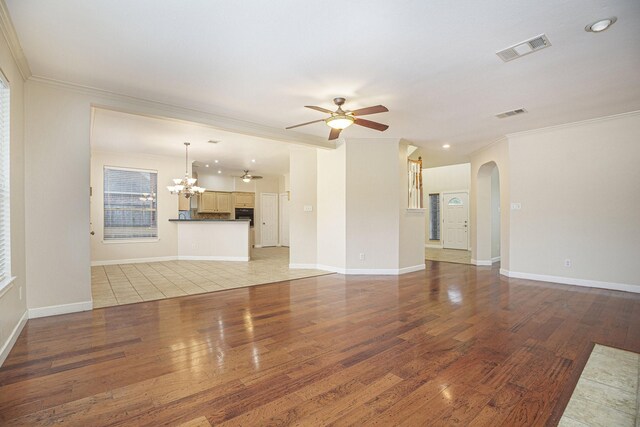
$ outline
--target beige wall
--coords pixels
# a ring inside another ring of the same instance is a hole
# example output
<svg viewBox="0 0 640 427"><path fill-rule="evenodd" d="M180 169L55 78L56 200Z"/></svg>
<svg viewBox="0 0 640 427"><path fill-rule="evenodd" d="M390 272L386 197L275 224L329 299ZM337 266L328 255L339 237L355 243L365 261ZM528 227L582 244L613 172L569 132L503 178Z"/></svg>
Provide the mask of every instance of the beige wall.
<svg viewBox="0 0 640 427"><path fill-rule="evenodd" d="M346 140L347 155L346 234L346 263L349 268L366 269L397 269L399 264L399 203L400 181L397 163L400 140L387 138L353 139ZM360 253L364 253L365 260L360 259ZM404 152L406 161L406 147Z"/></svg>
<svg viewBox="0 0 640 427"><path fill-rule="evenodd" d="M177 224L167 221L171 218L178 218L178 196L170 194L165 187L171 184L171 179L183 176L184 172L180 158L156 156L144 154L91 151L91 185L93 189L93 195L91 199L91 216L92 230L96 233L91 238L91 260L93 264L101 264L107 262L127 261L160 258L169 258L177 256ZM103 237L104 212L103 193L104 176L102 171L106 166L155 170L158 174L157 214L158 220L158 240L140 243L128 242L104 242Z"/></svg>
<svg viewBox="0 0 640 427"><path fill-rule="evenodd" d="M509 186L510 167L509 154L509 143L505 137L476 152L471 157L470 220L472 261L491 262L492 235L491 228L492 221L491 216L491 173L494 162L497 167L499 175L500 199L500 231L501 269L509 270L509 227L510 223L509 210L510 203ZM483 175L483 179L478 179L479 172Z"/></svg>
<svg viewBox="0 0 640 427"><path fill-rule="evenodd" d="M0 40L0 69L8 81L10 89L10 217L11 249L11 273L16 279L7 287L0 291L0 365L2 364L26 319L26 287L27 281L25 255L25 219L24 170L25 166L24 145L24 82L5 40L2 36Z"/></svg>
<svg viewBox="0 0 640 427"><path fill-rule="evenodd" d="M289 206L290 230L290 265L310 265L315 266L317 261L317 149L296 147L291 149L290 158L290 180L291 198ZM312 206L312 212L304 211L304 206Z"/></svg>
<svg viewBox="0 0 640 427"><path fill-rule="evenodd" d="M425 210L408 210L408 179L407 142L401 140L398 153L399 227L399 268L414 268L425 264Z"/></svg>
<svg viewBox="0 0 640 427"><path fill-rule="evenodd" d="M429 194L440 194L441 202L441 206L443 205L442 200L442 193L452 191L469 191L470 185L470 163L461 164L441 167L423 169L424 206L426 210L425 215L425 240L429 242L429 227L430 223L429 202Z"/></svg>
<svg viewBox="0 0 640 427"><path fill-rule="evenodd" d="M511 163L511 201L521 203L523 209L511 211L511 271L640 286L640 184L640 112L517 134L509 136ZM564 267L564 259L570 259L572 267Z"/></svg>
<svg viewBox="0 0 640 427"><path fill-rule="evenodd" d="M346 146L344 142L340 142L336 150L318 150L317 156L318 160L317 195L318 212L317 217L317 238L318 246L317 263L322 266L328 266L342 269L346 268Z"/></svg>

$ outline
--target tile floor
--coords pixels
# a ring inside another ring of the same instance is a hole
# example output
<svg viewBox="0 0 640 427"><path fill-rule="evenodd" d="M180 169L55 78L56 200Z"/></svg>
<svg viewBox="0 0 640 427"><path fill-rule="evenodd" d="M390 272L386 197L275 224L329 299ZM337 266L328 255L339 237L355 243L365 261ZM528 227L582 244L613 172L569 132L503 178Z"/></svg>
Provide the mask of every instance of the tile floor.
<svg viewBox="0 0 640 427"><path fill-rule="evenodd" d="M471 264L471 252L464 250L447 249L431 248L425 248L425 259L433 261L443 261L447 262L467 264Z"/></svg>
<svg viewBox="0 0 640 427"><path fill-rule="evenodd" d="M103 266L92 267L92 291L94 308L98 308L214 291L327 274L325 270L289 269L289 249L284 247L255 248L250 262L202 261L174 261Z"/></svg>
<svg viewBox="0 0 640 427"><path fill-rule="evenodd" d="M640 369L640 354L634 353L596 344L582 373L565 411L559 423L560 427L605 426L632 427L640 425L638 410L638 392Z"/></svg>

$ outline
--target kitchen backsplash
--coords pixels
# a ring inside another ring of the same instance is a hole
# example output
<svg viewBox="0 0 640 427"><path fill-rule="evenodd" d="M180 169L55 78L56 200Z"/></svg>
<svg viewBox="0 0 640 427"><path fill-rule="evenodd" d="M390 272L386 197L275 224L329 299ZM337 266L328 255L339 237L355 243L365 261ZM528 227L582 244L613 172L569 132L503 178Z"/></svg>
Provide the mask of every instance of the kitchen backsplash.
<svg viewBox="0 0 640 427"><path fill-rule="evenodd" d="M191 212L191 218L194 219L231 219L231 215L228 213L198 213L196 209L192 209Z"/></svg>

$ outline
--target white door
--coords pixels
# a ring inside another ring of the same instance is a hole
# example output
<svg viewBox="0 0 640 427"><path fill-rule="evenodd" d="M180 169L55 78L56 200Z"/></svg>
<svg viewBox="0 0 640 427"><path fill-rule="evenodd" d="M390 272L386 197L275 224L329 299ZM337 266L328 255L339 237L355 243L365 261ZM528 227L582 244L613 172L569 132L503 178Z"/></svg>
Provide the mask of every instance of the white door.
<svg viewBox="0 0 640 427"><path fill-rule="evenodd" d="M279 196L279 229L280 245L289 247L289 198L288 193L281 193Z"/></svg>
<svg viewBox="0 0 640 427"><path fill-rule="evenodd" d="M442 212L443 214L444 235L443 248L456 249L468 250L468 193L463 192L457 193L443 193L444 200Z"/></svg>
<svg viewBox="0 0 640 427"><path fill-rule="evenodd" d="M276 246L278 242L278 194L274 193L261 193L261 210L260 214L261 228L261 247Z"/></svg>

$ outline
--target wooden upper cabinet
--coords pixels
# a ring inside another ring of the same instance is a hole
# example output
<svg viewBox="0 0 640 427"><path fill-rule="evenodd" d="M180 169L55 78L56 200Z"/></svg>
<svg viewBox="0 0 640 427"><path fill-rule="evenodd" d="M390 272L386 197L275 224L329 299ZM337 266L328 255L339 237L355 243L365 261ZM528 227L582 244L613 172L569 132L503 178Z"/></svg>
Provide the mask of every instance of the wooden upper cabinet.
<svg viewBox="0 0 640 427"><path fill-rule="evenodd" d="M179 195L178 196L178 210L181 211L190 210L190 199L185 197L181 194Z"/></svg>
<svg viewBox="0 0 640 427"><path fill-rule="evenodd" d="M231 213L231 193L206 191L200 195L198 201L198 213Z"/></svg>
<svg viewBox="0 0 640 427"><path fill-rule="evenodd" d="M255 208L255 193L247 192L234 192L234 207L241 208L245 207L246 208Z"/></svg>
<svg viewBox="0 0 640 427"><path fill-rule="evenodd" d="M227 213L231 213L232 204L231 203L231 193L224 193L220 192L216 194L216 208L217 208L216 212Z"/></svg>

